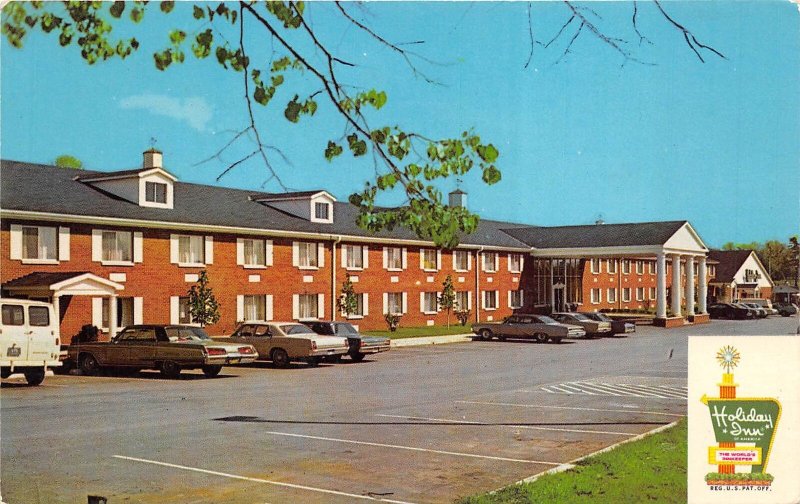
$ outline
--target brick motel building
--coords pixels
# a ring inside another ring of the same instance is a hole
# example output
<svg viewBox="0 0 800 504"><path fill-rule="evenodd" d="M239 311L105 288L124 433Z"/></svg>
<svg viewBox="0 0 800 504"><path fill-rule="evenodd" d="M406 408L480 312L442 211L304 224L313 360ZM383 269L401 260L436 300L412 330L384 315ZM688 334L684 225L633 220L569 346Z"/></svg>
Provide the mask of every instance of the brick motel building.
<svg viewBox="0 0 800 504"><path fill-rule="evenodd" d="M460 308L470 309L472 321L496 321L515 312L548 312L577 307L581 312L605 309L655 309L656 323L663 326L706 321L707 286L713 275L713 262L707 264L708 249L688 221L552 227L537 227L482 219L476 232L463 238L455 250L438 250L404 229L372 234L355 226L356 208L322 190L276 194L183 183L162 167L162 154L152 148L145 152L142 169L107 172L84 171L4 160L0 166L0 280L3 296L47 300L54 304L60 316L61 339L68 344L84 324L95 324L108 335L131 323L191 323L187 311L187 291L205 269L220 306L221 320L208 328L210 334L229 334L240 320L344 319L335 304L343 281L350 276L358 296L358 313L346 317L361 329L385 329L384 313L402 314L400 326L444 325L446 314L437 310L437 296L447 275L451 275ZM458 190L450 195L450 205L466 205L466 194Z"/></svg>

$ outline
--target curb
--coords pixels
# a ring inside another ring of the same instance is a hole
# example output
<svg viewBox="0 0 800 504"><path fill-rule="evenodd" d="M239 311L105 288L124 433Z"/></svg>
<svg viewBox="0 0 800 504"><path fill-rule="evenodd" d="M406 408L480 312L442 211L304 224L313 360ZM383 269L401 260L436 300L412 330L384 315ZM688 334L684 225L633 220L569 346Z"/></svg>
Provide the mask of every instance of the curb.
<svg viewBox="0 0 800 504"><path fill-rule="evenodd" d="M397 339L391 341L391 347L394 348L412 346L417 346L443 344L469 342L476 336L472 333L467 334L450 335L442 336L420 337L413 337Z"/></svg>

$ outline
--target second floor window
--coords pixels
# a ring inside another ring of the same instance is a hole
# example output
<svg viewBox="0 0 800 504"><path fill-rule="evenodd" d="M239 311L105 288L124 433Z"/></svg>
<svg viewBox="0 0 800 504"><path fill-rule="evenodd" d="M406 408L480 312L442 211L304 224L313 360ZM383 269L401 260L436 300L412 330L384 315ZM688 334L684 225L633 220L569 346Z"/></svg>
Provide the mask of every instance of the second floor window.
<svg viewBox="0 0 800 504"><path fill-rule="evenodd" d="M607 264L607 269L609 274L616 274L617 272L617 264L618 264L616 259L608 259Z"/></svg>
<svg viewBox="0 0 800 504"><path fill-rule="evenodd" d="M398 270L402 269L402 249L399 247L391 247L386 249L387 259L387 268L391 270Z"/></svg>
<svg viewBox="0 0 800 504"><path fill-rule="evenodd" d="M522 266L522 256L519 254L509 254L509 271L515 273L521 272Z"/></svg>
<svg viewBox="0 0 800 504"><path fill-rule="evenodd" d="M433 249L421 249L420 253L421 255L421 265L423 270L437 270L437 251Z"/></svg>
<svg viewBox="0 0 800 504"><path fill-rule="evenodd" d="M195 236L183 235L178 237L178 259L179 263L188 264L203 264L205 260L205 244L203 236Z"/></svg>
<svg viewBox="0 0 800 504"><path fill-rule="evenodd" d="M102 261L119 261L128 262L132 261L132 233L119 231L102 231Z"/></svg>
<svg viewBox="0 0 800 504"><path fill-rule="evenodd" d="M243 239L244 264L248 266L264 266L266 263L265 240L247 239Z"/></svg>
<svg viewBox="0 0 800 504"><path fill-rule="evenodd" d="M631 261L628 259L623 259L622 262L622 273L625 274L629 274L630 272Z"/></svg>
<svg viewBox="0 0 800 504"><path fill-rule="evenodd" d="M164 204L168 203L167 202L167 185L163 183L149 182L145 182L145 201Z"/></svg>
<svg viewBox="0 0 800 504"><path fill-rule="evenodd" d="M483 252L483 270L486 272L496 272L497 270L498 254L491 252Z"/></svg>
<svg viewBox="0 0 800 504"><path fill-rule="evenodd" d="M469 252L467 251L457 250L453 252L454 256L454 269L457 271L469 271Z"/></svg>
<svg viewBox="0 0 800 504"><path fill-rule="evenodd" d="M318 244L314 242L300 242L298 245L298 265L301 267L318 267L318 253L317 248Z"/></svg>
<svg viewBox="0 0 800 504"><path fill-rule="evenodd" d="M591 273L592 273L596 274L601 272L601 260L596 258L595 259L591 259Z"/></svg>
<svg viewBox="0 0 800 504"><path fill-rule="evenodd" d="M22 226L22 258L36 260L56 260L58 256L57 253L57 230L53 227L34 227Z"/></svg>
<svg viewBox="0 0 800 504"><path fill-rule="evenodd" d="M639 274L643 274L644 272L644 262L641 260L637 260L636 263L636 273Z"/></svg>
<svg viewBox="0 0 800 504"><path fill-rule="evenodd" d="M364 247L356 245L346 245L346 267L352 269L360 269L364 267Z"/></svg>

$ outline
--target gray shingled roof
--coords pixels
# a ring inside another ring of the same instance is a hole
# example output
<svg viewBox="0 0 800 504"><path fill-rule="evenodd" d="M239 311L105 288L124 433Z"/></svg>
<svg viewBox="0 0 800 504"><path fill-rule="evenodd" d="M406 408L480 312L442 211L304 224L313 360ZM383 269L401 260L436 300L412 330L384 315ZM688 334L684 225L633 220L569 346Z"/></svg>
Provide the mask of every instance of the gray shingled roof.
<svg viewBox="0 0 800 504"><path fill-rule="evenodd" d="M751 250L733 250L729 251L719 250L710 250L708 257L719 262L716 267L716 272L714 282L731 282L745 261L753 251Z"/></svg>
<svg viewBox="0 0 800 504"><path fill-rule="evenodd" d="M6 210L21 210L65 214L209 225L327 234L419 240L410 230L401 229L373 234L358 227L355 223L358 209L346 202L336 202L334 209L334 224L315 223L249 199L253 191L179 182L174 183L174 209L143 207L73 179L76 175L89 176L102 173L21 162L2 160L0 164L0 207ZM462 238L462 244L518 248L529 248L501 230L515 224L481 219L478 231Z"/></svg>
<svg viewBox="0 0 800 504"><path fill-rule="evenodd" d="M688 221L666 221L664 222L655 222L624 224L604 224L554 227L528 227L504 230L510 235L532 247L539 249L558 248L577 248L600 247L662 245Z"/></svg>
<svg viewBox="0 0 800 504"><path fill-rule="evenodd" d="M4 288L37 287L46 287L88 273L83 270L78 272L37 272L31 273L7 282L3 286Z"/></svg>

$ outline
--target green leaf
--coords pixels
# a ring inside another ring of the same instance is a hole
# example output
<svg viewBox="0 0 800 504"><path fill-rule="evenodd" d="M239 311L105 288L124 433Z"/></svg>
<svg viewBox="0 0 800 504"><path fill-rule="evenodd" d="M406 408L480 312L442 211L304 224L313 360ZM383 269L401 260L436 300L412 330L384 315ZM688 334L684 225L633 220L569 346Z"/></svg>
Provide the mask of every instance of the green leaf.
<svg viewBox="0 0 800 504"><path fill-rule="evenodd" d="M109 10L110 14L115 18L120 18L124 11L125 7L125 1L114 1Z"/></svg>
<svg viewBox="0 0 800 504"><path fill-rule="evenodd" d="M338 156L343 152L343 148L337 144L329 140L326 149L324 155L327 161L332 161L332 159Z"/></svg>
<svg viewBox="0 0 800 504"><path fill-rule="evenodd" d="M485 183L489 185L495 184L501 180L501 173L493 164L483 171L483 175L482 178Z"/></svg>
<svg viewBox="0 0 800 504"><path fill-rule="evenodd" d="M285 116L290 122L297 123L299 119L299 115L303 106L297 101L297 94L289 103L288 101L284 114Z"/></svg>
<svg viewBox="0 0 800 504"><path fill-rule="evenodd" d="M171 42L175 45L177 45L181 43L185 40L186 34L184 31L180 30L175 30L171 32L170 31L169 37Z"/></svg>
<svg viewBox="0 0 800 504"><path fill-rule="evenodd" d="M205 17L205 13L203 9L197 5L193 5L193 17L196 19L201 19Z"/></svg>
<svg viewBox="0 0 800 504"><path fill-rule="evenodd" d="M160 8L162 12L166 13L170 13L173 10L175 1L162 1L160 4Z"/></svg>
<svg viewBox="0 0 800 504"><path fill-rule="evenodd" d="M357 157L365 154L367 150L367 146L365 141L358 138L358 136L354 133L347 137L349 147L354 156Z"/></svg>
<svg viewBox="0 0 800 504"><path fill-rule="evenodd" d="M139 23L142 20L144 12L143 10L137 7L131 10L130 15L131 20L135 23Z"/></svg>
<svg viewBox="0 0 800 504"><path fill-rule="evenodd" d="M477 153L484 162L488 163L492 163L498 158L499 154L497 150L492 144L484 145L478 145L476 149Z"/></svg>

